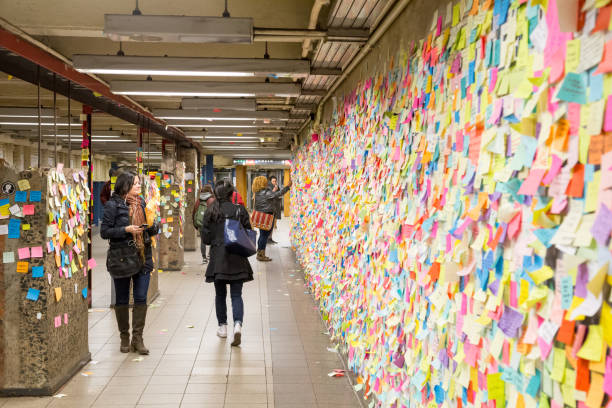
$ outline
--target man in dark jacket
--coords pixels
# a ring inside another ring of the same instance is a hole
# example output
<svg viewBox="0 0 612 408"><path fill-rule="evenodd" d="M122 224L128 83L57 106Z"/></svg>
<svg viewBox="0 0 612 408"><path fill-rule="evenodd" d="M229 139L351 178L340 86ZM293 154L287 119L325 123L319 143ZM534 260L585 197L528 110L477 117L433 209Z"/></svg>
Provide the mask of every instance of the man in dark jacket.
<svg viewBox="0 0 612 408"><path fill-rule="evenodd" d="M290 179L287 186L275 192L274 192L269 188L267 178L263 176L259 176L254 179L252 187L252 190L255 194L255 210L264 213L274 215L276 208L276 200L286 193L292 185L292 181ZM267 262L271 261L271 259L265 255L265 251L268 238L272 230L266 230L260 229L260 235L259 233L257 260Z"/></svg>

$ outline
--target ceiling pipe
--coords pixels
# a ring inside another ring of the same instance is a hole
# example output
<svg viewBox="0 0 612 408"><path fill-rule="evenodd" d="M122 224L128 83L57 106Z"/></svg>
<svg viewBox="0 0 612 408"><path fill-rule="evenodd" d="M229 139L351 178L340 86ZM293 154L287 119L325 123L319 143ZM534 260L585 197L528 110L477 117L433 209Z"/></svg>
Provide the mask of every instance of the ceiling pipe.
<svg viewBox="0 0 612 408"><path fill-rule="evenodd" d="M322 110L325 103L352 72L367 55L373 47L392 24L409 4L412 0L399 0L382 20L379 25L362 48L343 71L342 75L337 79L325 95L318 105L313 127L317 132L320 125ZM307 126L308 120L300 128L300 132Z"/></svg>
<svg viewBox="0 0 612 408"><path fill-rule="evenodd" d="M330 0L315 0L315 2L312 9L308 26L309 29L315 29L316 27L319 15L322 8L330 3ZM305 39L302 45L302 58L306 58L311 50L311 39Z"/></svg>

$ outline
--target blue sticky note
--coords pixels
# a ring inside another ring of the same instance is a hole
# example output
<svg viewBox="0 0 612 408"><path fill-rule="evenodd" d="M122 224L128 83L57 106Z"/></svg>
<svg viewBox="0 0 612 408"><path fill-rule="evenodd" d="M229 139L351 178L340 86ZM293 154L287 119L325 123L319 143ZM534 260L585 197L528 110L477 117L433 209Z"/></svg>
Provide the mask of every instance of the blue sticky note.
<svg viewBox="0 0 612 408"><path fill-rule="evenodd" d="M32 190L31 192L30 190L30 201L33 202L40 202L41 200L41 191L36 191Z"/></svg>
<svg viewBox="0 0 612 408"><path fill-rule="evenodd" d="M581 104L587 104L587 99L586 95L587 91L586 82L585 78L586 74L580 74L572 72L568 72L557 95L558 99Z"/></svg>
<svg viewBox="0 0 612 408"><path fill-rule="evenodd" d="M593 75L592 72L589 78L589 91L588 102L593 102L601 100L603 97L603 74ZM592 71L595 72L595 70Z"/></svg>
<svg viewBox="0 0 612 408"><path fill-rule="evenodd" d="M6 205L10 205L10 200L8 199L0 199L0 207Z"/></svg>
<svg viewBox="0 0 612 408"><path fill-rule="evenodd" d="M548 229L540 228L541 229L537 229L533 230L533 232L541 243L546 247L550 247L550 242L552 238L555 234L557 232L558 228L552 228Z"/></svg>
<svg viewBox="0 0 612 408"><path fill-rule="evenodd" d="M81 291L83 298L85 298L86 300L88 292L88 288L86 287Z"/></svg>
<svg viewBox="0 0 612 408"><path fill-rule="evenodd" d="M44 267L42 266L33 266L32 269L32 277L35 278L40 278L44 276Z"/></svg>
<svg viewBox="0 0 612 408"><path fill-rule="evenodd" d="M40 290L31 288L29 288L28 291L26 298L27 299L34 301L37 301L40 293Z"/></svg>
<svg viewBox="0 0 612 408"><path fill-rule="evenodd" d="M27 191L19 191L15 192L15 203L23 203L27 201Z"/></svg>
<svg viewBox="0 0 612 408"><path fill-rule="evenodd" d="M18 239L20 238L21 226L21 220L13 218L9 220L8 229L8 238L13 239Z"/></svg>

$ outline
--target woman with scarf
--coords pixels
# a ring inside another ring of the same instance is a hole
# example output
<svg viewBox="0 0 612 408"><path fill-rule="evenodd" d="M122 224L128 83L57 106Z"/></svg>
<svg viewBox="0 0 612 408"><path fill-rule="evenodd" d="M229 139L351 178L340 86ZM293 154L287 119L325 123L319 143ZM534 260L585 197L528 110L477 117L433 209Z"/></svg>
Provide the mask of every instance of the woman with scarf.
<svg viewBox="0 0 612 408"><path fill-rule="evenodd" d="M100 232L102 239L109 239L110 248L123 247L133 244L139 256L142 266L141 270L135 270L131 276L119 278L113 277L116 297L115 306L115 312L121 340L120 351L126 353L131 350L143 355L150 354L143 341L143 333L147 311L147 295L151 272L153 268L151 237L157 234L158 230L157 225L147 226L144 200L140 197L141 186L139 177L131 172L124 172L117 179L113 194L105 205L103 219ZM129 314L130 286L133 282L133 294L134 304L132 312L132 338L130 344L129 323Z"/></svg>

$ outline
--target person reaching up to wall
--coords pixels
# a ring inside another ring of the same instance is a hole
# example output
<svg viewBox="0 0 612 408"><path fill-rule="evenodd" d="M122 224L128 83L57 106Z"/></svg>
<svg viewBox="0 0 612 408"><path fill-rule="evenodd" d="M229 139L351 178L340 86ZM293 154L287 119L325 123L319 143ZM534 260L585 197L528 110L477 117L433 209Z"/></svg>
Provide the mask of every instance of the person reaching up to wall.
<svg viewBox="0 0 612 408"><path fill-rule="evenodd" d="M232 197L234 188L229 180L223 180L216 183L215 188L215 200L208 207L204 216L201 231L202 242L211 246L210 251L210 260L206 272L206 282L214 283L215 289L215 306L218 325L217 335L222 338L227 338L227 309L226 305L227 285L231 286L230 291L234 328L232 346L238 346L241 342L241 333L243 321L244 307L242 296L243 282L253 281L253 271L247 257L226 250L224 235L226 218L238 219L245 229L251 229L251 226L248 213L243 205L232 204Z"/></svg>
<svg viewBox="0 0 612 408"><path fill-rule="evenodd" d="M259 212L273 217L276 209L276 200L288 192L293 182L290 179L287 186L275 192L269 187L267 178L263 176L258 176L253 181L252 190L255 195L255 212ZM273 219L268 228L260 228L260 232L257 245L257 260L260 261L267 262L271 261L271 258L267 257L265 253L267 242L273 226Z"/></svg>

